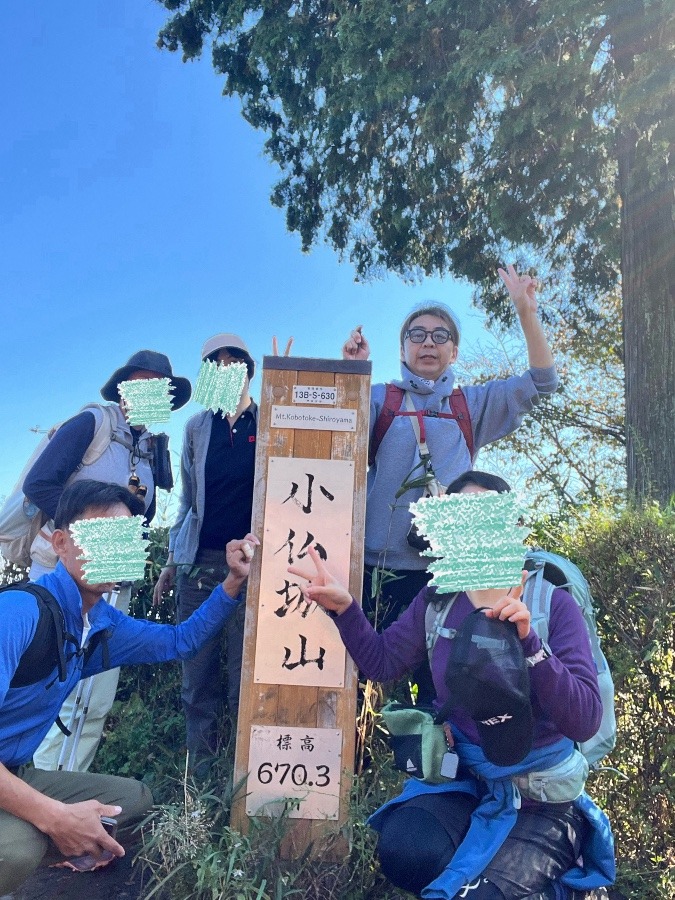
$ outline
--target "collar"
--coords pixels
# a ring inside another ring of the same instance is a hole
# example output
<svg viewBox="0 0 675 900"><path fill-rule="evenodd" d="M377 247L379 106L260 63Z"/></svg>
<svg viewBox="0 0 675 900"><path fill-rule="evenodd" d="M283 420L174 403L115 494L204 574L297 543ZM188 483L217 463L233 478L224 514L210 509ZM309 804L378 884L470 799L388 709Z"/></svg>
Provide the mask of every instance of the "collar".
<svg viewBox="0 0 675 900"><path fill-rule="evenodd" d="M49 590L58 600L65 614L72 616L82 629L84 622L82 607L82 599L78 587L71 576L60 561L59 561L54 571L46 574L35 580ZM88 613L89 622L93 631L97 630L98 621L100 616L101 610L109 608L102 595Z"/></svg>
<svg viewBox="0 0 675 900"><path fill-rule="evenodd" d="M41 584L58 599L63 609L82 622L82 599L78 587L60 560L54 571L46 574L37 579L37 583Z"/></svg>
<svg viewBox="0 0 675 900"><path fill-rule="evenodd" d="M258 409L257 405L254 400L251 399L248 407L242 411L241 416L247 414L251 415L257 422L257 417Z"/></svg>
<svg viewBox="0 0 675 900"><path fill-rule="evenodd" d="M455 378L452 366L448 366L444 373L435 381L431 381L416 376L402 361L401 366L401 378L392 382L396 386L406 391L422 396L435 396L439 400L451 394L455 384Z"/></svg>

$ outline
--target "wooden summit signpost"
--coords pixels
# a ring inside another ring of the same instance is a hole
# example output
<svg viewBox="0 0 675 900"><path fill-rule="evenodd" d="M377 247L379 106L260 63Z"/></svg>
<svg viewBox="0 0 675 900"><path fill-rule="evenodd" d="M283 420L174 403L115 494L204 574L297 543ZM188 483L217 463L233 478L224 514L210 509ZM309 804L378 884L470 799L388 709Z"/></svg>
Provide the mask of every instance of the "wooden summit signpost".
<svg viewBox="0 0 675 900"><path fill-rule="evenodd" d="M304 600L301 579L288 573L288 565L311 565L306 548L314 546L332 571L358 597L361 593L371 367L369 362L265 356L258 428L252 531L262 540L249 578L234 783L244 783L233 804L232 826L246 832L251 818L286 814L290 830L282 852L292 857L324 837L337 833L347 819L354 758L357 673L329 616L319 607Z"/></svg>

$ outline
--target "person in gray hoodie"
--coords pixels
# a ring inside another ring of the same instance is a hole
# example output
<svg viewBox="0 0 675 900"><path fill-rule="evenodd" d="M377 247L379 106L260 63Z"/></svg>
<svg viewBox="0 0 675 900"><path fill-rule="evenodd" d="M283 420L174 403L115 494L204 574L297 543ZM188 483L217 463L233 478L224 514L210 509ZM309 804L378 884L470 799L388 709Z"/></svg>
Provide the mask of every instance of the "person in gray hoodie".
<svg viewBox="0 0 675 900"><path fill-rule="evenodd" d="M403 484L422 475L420 443L424 441L431 459L426 471L441 485L446 485L472 466L479 449L516 430L541 397L554 392L558 382L553 356L538 316L535 279L528 275L519 275L513 266L498 270L516 310L527 346L529 367L524 374L461 388L470 422L471 449L453 411L450 398L456 385L452 365L457 360L460 335L454 315L444 304L430 303L413 309L402 324L400 336L401 379L392 383L399 388L400 407L392 414L384 410L390 421L372 457L367 482L363 606L380 631L393 622L428 581L427 561L407 540L411 525L410 505L424 494L423 486L411 487L396 498ZM360 326L351 332L341 351L344 359L367 359L371 350ZM371 443L387 396L387 384L374 384L371 391L370 420ZM418 671L419 701L429 702L435 696L430 678ZM373 597L372 583L374 570L393 572L395 579L384 578L378 599Z"/></svg>

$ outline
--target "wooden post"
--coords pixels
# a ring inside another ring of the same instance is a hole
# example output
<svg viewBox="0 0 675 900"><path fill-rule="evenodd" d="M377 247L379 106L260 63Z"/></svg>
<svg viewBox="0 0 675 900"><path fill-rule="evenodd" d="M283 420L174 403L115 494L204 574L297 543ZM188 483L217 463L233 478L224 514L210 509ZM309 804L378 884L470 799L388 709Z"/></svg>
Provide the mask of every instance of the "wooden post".
<svg viewBox="0 0 675 900"><path fill-rule="evenodd" d="M305 603L301 590L302 580L287 573L288 563L313 569L305 548L312 543L338 577L348 580L351 594L360 599L362 584L371 363L358 361L265 357L258 427L252 530L262 540L249 577L234 780L244 783L232 806L232 826L245 832L252 817L287 814L289 830L281 852L291 857L337 833L347 820L354 759L357 672L331 620L317 605ZM331 842L335 853L345 852L337 840Z"/></svg>

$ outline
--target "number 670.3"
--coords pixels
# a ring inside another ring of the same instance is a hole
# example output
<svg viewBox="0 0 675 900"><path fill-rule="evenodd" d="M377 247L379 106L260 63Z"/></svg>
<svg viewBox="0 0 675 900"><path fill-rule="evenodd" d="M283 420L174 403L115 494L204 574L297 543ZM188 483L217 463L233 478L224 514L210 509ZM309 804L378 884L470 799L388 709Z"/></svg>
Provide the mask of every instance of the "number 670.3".
<svg viewBox="0 0 675 900"><path fill-rule="evenodd" d="M304 764L277 763L265 762L258 767L257 778L262 785L270 784L276 776L279 784L284 784L290 773L290 783L297 787L305 786L310 787L325 787L330 784L329 766L323 765L316 765L316 774L313 779Z"/></svg>

